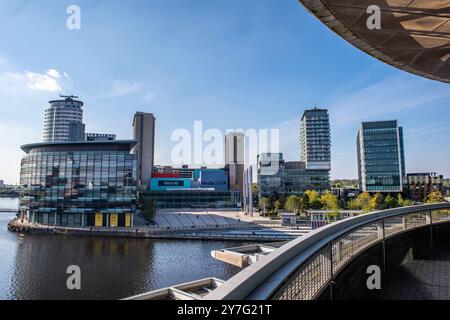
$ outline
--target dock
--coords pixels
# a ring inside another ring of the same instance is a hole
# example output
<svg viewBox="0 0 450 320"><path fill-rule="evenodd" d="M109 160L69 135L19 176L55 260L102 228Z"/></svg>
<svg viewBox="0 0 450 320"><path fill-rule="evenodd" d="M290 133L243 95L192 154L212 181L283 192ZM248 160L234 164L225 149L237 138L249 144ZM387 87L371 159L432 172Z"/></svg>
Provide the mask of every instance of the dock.
<svg viewBox="0 0 450 320"><path fill-rule="evenodd" d="M276 250L284 245L289 242L274 242L276 243L256 244L250 245L219 250L215 250L211 252L212 257L215 259L240 268L245 268L252 264Z"/></svg>
<svg viewBox="0 0 450 320"><path fill-rule="evenodd" d="M123 299L124 300L135 300L139 301L160 300L182 300L187 301L198 300L202 300L204 296L212 291L217 288L225 282L221 279L213 278L207 278L200 280L186 283L171 287L161 289L138 295Z"/></svg>

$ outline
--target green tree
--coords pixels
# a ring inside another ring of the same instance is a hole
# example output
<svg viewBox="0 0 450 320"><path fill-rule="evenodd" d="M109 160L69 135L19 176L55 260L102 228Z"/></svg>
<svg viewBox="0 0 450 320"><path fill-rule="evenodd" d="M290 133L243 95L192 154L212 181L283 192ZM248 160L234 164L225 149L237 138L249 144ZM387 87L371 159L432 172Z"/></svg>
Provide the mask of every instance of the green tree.
<svg viewBox="0 0 450 320"><path fill-rule="evenodd" d="M397 197L397 206L400 207L406 207L414 205L412 201L408 199L404 199L402 194L400 192Z"/></svg>
<svg viewBox="0 0 450 320"><path fill-rule="evenodd" d="M138 200L141 210L143 217L148 221L153 221L156 214L156 208L153 199L140 195L142 196L139 196Z"/></svg>
<svg viewBox="0 0 450 320"><path fill-rule="evenodd" d="M382 194L381 193L377 193L371 198L370 205L373 210L383 210L384 208L384 198Z"/></svg>
<svg viewBox="0 0 450 320"><path fill-rule="evenodd" d="M292 195L287 198L285 205L285 209L292 211L297 215L299 215L307 210L309 206L309 200L307 196L306 195L300 196Z"/></svg>
<svg viewBox="0 0 450 320"><path fill-rule="evenodd" d="M403 207L404 205L404 201L403 197L401 193L399 193L397 197L397 204L399 207Z"/></svg>
<svg viewBox="0 0 450 320"><path fill-rule="evenodd" d="M278 215L281 209L282 211L283 207L283 204L281 200L280 199L276 199L278 200L275 200L274 205L274 209L272 213L275 215Z"/></svg>
<svg viewBox="0 0 450 320"><path fill-rule="evenodd" d="M328 192L321 196L321 202L323 203L324 209L332 211L332 213L327 214L328 219L329 218L338 218L339 216L340 210L340 206L338 198L334 195Z"/></svg>
<svg viewBox="0 0 450 320"><path fill-rule="evenodd" d="M360 204L359 203L357 199L354 199L347 202L347 208L351 210L361 210Z"/></svg>
<svg viewBox="0 0 450 320"><path fill-rule="evenodd" d="M310 208L315 210L319 210L321 209L323 205L319 194L317 191L313 190L308 190L304 193L308 196L309 200Z"/></svg>
<svg viewBox="0 0 450 320"><path fill-rule="evenodd" d="M310 202L309 198L307 194L303 194L303 196L301 196L301 211L304 212L305 212L310 209Z"/></svg>
<svg viewBox="0 0 450 320"><path fill-rule="evenodd" d="M397 200L390 195L389 195L385 198L384 203L385 201L385 208L389 208L388 209L392 208L396 208L398 205Z"/></svg>
<svg viewBox="0 0 450 320"><path fill-rule="evenodd" d="M325 193L321 198L321 202L323 203L324 209L329 210L335 211L339 212L340 208L341 210L338 198L334 195L330 193Z"/></svg>
<svg viewBox="0 0 450 320"><path fill-rule="evenodd" d="M369 212L372 210L371 203L371 199L372 199L369 193L367 192L363 192L365 193L361 193L356 200L359 209L365 212Z"/></svg>
<svg viewBox="0 0 450 320"><path fill-rule="evenodd" d="M426 199L426 203L440 203L445 201L444 197L441 192L437 191L436 191L429 194Z"/></svg>
<svg viewBox="0 0 450 320"><path fill-rule="evenodd" d="M279 201L279 209L283 210L285 208L286 200L287 200L284 194L281 194L283 195L279 196L277 200Z"/></svg>
<svg viewBox="0 0 450 320"><path fill-rule="evenodd" d="M333 183L333 187L336 188L342 188L343 186L342 182L338 181L336 181Z"/></svg>
<svg viewBox="0 0 450 320"><path fill-rule="evenodd" d="M265 216L266 212L266 208L268 199L265 197L260 197L259 202L259 209L264 212L263 213Z"/></svg>
<svg viewBox="0 0 450 320"><path fill-rule="evenodd" d="M301 209L301 205L302 201L301 197L294 195L292 195L287 198L285 206L286 209L295 213L296 215L300 214Z"/></svg>
<svg viewBox="0 0 450 320"><path fill-rule="evenodd" d="M403 207L408 207L413 205L413 202L411 200L407 199L406 198L403 202L403 206L402 204Z"/></svg>
<svg viewBox="0 0 450 320"><path fill-rule="evenodd" d="M266 207L267 213L272 214L274 212L275 208L275 203L276 199L272 194L267 200Z"/></svg>

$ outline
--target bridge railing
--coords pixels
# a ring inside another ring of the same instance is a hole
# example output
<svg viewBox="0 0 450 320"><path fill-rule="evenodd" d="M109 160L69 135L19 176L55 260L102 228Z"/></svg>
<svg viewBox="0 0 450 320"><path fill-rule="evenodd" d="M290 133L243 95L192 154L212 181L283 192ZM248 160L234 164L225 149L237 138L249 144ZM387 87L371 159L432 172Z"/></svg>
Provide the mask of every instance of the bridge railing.
<svg viewBox="0 0 450 320"><path fill-rule="evenodd" d="M308 300L317 298L332 282L336 274L356 257L372 246L398 234L429 225L431 229L436 224L450 222L450 203L443 203L392 209L375 212L351 218L326 226L296 240L290 242L244 270L205 297L205 299L220 300L237 300L248 299L265 300L269 299L292 300ZM385 260L385 252L383 248L383 254Z"/></svg>

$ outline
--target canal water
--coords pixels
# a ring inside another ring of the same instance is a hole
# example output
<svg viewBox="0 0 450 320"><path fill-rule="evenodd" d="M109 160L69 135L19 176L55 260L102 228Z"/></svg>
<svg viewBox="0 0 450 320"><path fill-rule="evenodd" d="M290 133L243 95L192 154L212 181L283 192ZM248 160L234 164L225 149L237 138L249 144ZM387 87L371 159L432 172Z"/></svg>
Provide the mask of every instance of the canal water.
<svg viewBox="0 0 450 320"><path fill-rule="evenodd" d="M230 242L196 241L105 238L75 237L40 235L20 235L7 232L7 224L16 214L1 212L1 208L17 208L17 199L0 198L0 299L118 299L172 285L212 276L226 280L241 270L212 259L210 254L212 250L241 245L242 243ZM69 276L66 272L69 265L78 265L81 269L81 290L72 291L67 289L66 281Z"/></svg>

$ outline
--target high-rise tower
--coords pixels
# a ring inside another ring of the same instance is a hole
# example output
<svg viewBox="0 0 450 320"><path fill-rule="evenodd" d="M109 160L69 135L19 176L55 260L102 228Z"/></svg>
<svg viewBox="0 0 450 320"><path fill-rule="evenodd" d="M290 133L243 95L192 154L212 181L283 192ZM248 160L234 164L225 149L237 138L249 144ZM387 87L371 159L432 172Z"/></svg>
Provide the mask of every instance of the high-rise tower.
<svg viewBox="0 0 450 320"><path fill-rule="evenodd" d="M45 111L44 128L43 136L44 142L71 142L82 141L84 140L85 126L83 123L83 108L84 102L75 99L79 98L75 96L59 96L64 99L50 101L50 107Z"/></svg>
<svg viewBox="0 0 450 320"><path fill-rule="evenodd" d="M137 181L140 186L148 186L150 182L153 170L154 164L155 136L155 123L156 119L152 113L137 112L134 117L133 124L133 137L138 143L132 152L137 153Z"/></svg>
<svg viewBox="0 0 450 320"><path fill-rule="evenodd" d="M331 143L330 124L328 110L315 108L310 110L306 110L303 115L301 121L301 146L302 150L301 155L301 161L306 163L306 169L311 170L331 170Z"/></svg>
<svg viewBox="0 0 450 320"><path fill-rule="evenodd" d="M244 151L245 137L244 133L238 132L231 132L226 135L225 142L225 156L226 166L229 172L229 186L230 190L235 191L243 191L243 176L245 165L245 158Z"/></svg>
<svg viewBox="0 0 450 320"><path fill-rule="evenodd" d="M360 191L367 192L403 192L405 179L405 160L403 138L403 129L398 125L398 121L394 120L390 121L362 122L357 139L358 167Z"/></svg>

